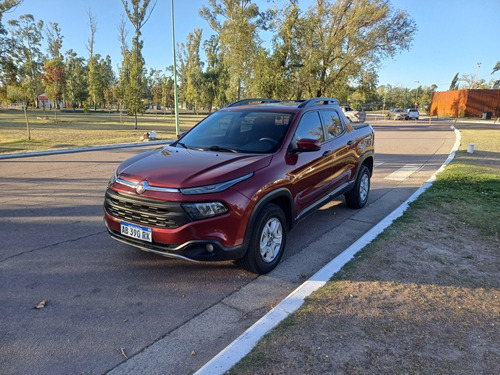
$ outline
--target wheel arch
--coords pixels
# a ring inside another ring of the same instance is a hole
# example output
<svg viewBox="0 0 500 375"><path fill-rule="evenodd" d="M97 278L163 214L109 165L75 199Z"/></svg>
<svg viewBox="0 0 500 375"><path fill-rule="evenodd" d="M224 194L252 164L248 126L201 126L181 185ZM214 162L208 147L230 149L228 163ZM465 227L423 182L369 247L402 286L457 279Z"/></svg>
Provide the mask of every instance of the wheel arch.
<svg viewBox="0 0 500 375"><path fill-rule="evenodd" d="M245 233L245 240L246 242L250 241L251 236L255 221L260 211L265 205L269 203L273 203L280 207L284 214L286 219L287 229L288 231L292 228L294 220L293 198L291 193L288 189L284 188L280 188L267 194L259 200L253 209L249 219L247 225Z"/></svg>
<svg viewBox="0 0 500 375"><path fill-rule="evenodd" d="M367 167L370 173L370 177L371 176L373 175L374 161L374 154L372 153L368 154L362 159L360 165L363 165ZM358 168L358 172L359 174L359 169L361 168Z"/></svg>

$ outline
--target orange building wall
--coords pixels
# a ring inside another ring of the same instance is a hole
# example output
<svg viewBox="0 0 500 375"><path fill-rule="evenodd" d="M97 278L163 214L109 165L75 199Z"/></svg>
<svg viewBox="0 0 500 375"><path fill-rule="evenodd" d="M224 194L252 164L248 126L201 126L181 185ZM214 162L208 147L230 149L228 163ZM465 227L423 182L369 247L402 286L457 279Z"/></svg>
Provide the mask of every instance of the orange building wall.
<svg viewBox="0 0 500 375"><path fill-rule="evenodd" d="M480 89L476 90L457 90L442 92L437 92L433 94L430 111L431 115L460 117L480 117L483 112L492 112L494 117L500 115L500 90Z"/></svg>

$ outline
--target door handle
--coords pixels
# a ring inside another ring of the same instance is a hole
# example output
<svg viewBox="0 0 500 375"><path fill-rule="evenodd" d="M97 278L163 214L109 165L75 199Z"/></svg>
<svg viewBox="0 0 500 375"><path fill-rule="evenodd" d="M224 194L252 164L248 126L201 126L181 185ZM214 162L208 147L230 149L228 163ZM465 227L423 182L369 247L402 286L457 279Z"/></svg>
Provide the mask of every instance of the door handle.
<svg viewBox="0 0 500 375"><path fill-rule="evenodd" d="M332 154L332 150L327 150L329 151L325 151L322 155L322 157L326 157L331 155Z"/></svg>
<svg viewBox="0 0 500 375"><path fill-rule="evenodd" d="M348 145L350 146L351 145L355 142L351 139L351 140L348 141L347 144Z"/></svg>

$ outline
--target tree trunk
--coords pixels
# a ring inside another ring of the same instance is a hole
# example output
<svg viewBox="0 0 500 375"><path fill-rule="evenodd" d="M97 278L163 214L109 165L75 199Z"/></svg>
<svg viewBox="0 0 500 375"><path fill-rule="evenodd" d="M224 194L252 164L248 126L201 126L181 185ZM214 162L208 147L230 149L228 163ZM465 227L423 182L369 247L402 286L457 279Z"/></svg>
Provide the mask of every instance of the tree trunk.
<svg viewBox="0 0 500 375"><path fill-rule="evenodd" d="M23 106L26 124L27 128L27 132L28 140L31 140L30 129L29 122L27 114L27 104Z"/></svg>

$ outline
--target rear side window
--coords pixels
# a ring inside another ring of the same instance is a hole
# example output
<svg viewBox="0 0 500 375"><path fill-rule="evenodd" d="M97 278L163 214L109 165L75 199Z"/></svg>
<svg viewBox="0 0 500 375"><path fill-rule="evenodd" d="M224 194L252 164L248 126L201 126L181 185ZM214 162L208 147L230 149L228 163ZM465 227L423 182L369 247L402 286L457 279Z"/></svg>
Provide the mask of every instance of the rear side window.
<svg viewBox="0 0 500 375"><path fill-rule="evenodd" d="M312 111L313 112L308 112L303 115L300 121L295 134L294 141L304 138L315 139L323 143L324 141L324 137L322 125L318 112Z"/></svg>
<svg viewBox="0 0 500 375"><path fill-rule="evenodd" d="M325 125L326 130L327 134L327 140L335 138L343 134L345 128L339 117L338 113L334 110L321 110L321 116Z"/></svg>

